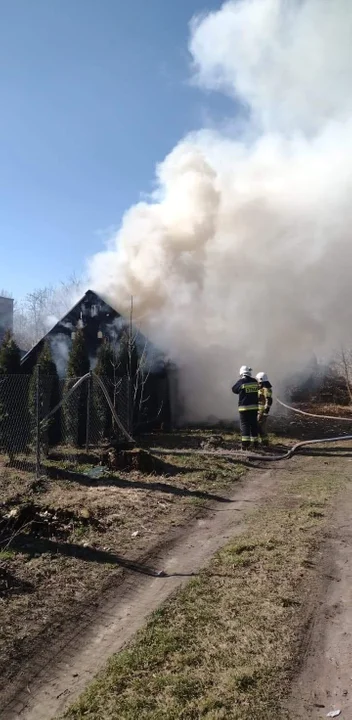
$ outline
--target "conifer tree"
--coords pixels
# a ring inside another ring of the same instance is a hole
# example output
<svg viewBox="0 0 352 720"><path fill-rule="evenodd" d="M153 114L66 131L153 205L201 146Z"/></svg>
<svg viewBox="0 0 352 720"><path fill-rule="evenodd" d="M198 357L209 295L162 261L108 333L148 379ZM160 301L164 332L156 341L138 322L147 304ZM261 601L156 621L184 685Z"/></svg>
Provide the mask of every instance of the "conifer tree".
<svg viewBox="0 0 352 720"><path fill-rule="evenodd" d="M95 374L99 376L103 382L115 407L117 395L121 380L119 373L119 364L117 356L110 342L104 341L98 352ZM99 431L100 438L107 438L111 435L114 423L111 410L108 405L107 401L102 391L98 386L95 396L96 400L95 407L99 427Z"/></svg>
<svg viewBox="0 0 352 720"><path fill-rule="evenodd" d="M89 372L90 366L89 357L83 331L84 330L80 329L76 331L72 344L68 360L67 371L67 378L79 378Z"/></svg>
<svg viewBox="0 0 352 720"><path fill-rule="evenodd" d="M66 437L71 444L79 446L83 446L85 441L86 433L87 408L88 390L88 382L84 381L71 395L65 402L64 406ZM75 334L72 344L69 356L67 370L67 377L65 385L65 394L69 391L78 379L88 373L90 368L89 358L85 340L83 330L79 329Z"/></svg>
<svg viewBox="0 0 352 720"><path fill-rule="evenodd" d="M25 449L26 441L26 405L27 387L25 383L26 378L21 373L21 357L19 348L10 331L6 332L0 347L0 448L9 454L10 461L13 461L15 454Z"/></svg>
<svg viewBox="0 0 352 720"><path fill-rule="evenodd" d="M32 441L36 439L37 397L39 402L39 417L42 421L48 414L59 402L60 396L59 379L55 363L54 363L49 343L45 342L43 347L40 353L30 382L29 393L29 410ZM60 408L48 420L45 424L41 426L41 432L40 436L42 447L47 451L48 447L55 445L60 441L61 427ZM38 397L37 394L37 382L38 384Z"/></svg>
<svg viewBox="0 0 352 720"><path fill-rule="evenodd" d="M9 375L16 375L21 373L21 355L20 350L10 331L7 331L4 336L3 340L0 347L0 374Z"/></svg>

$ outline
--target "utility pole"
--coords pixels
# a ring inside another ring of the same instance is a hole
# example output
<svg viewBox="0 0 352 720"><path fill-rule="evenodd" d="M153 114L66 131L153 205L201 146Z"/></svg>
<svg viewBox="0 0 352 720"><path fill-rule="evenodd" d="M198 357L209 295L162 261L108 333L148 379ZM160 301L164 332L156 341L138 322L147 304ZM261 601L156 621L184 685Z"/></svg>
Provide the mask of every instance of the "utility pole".
<svg viewBox="0 0 352 720"><path fill-rule="evenodd" d="M41 418L40 417L40 367L38 362L36 369L36 479L38 480L40 477L40 423Z"/></svg>
<svg viewBox="0 0 352 720"><path fill-rule="evenodd" d="M89 372L88 385L87 401L86 418L86 451L88 454L89 446L90 423L91 396L92 382L92 373L91 371Z"/></svg>

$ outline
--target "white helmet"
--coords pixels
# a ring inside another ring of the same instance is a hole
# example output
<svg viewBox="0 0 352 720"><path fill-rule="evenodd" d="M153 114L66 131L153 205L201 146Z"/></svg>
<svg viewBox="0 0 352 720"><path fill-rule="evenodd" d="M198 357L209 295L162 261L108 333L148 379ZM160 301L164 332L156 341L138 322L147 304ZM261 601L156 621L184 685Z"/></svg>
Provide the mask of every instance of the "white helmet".
<svg viewBox="0 0 352 720"><path fill-rule="evenodd" d="M240 377L245 376L250 376L253 369L246 365L242 365L239 372Z"/></svg>
<svg viewBox="0 0 352 720"><path fill-rule="evenodd" d="M268 377L266 373L264 372L259 372L258 374L257 372L256 378L259 383L268 381Z"/></svg>

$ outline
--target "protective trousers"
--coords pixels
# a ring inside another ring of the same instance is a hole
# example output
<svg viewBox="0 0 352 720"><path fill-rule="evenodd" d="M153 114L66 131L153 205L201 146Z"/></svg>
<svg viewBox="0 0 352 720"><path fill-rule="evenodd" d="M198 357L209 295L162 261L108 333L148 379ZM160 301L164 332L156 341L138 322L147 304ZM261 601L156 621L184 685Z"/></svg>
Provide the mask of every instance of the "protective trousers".
<svg viewBox="0 0 352 720"><path fill-rule="evenodd" d="M257 410L243 410L239 413L240 417L240 425L241 435L242 449L249 449L251 442L255 448L258 446L258 429L257 414Z"/></svg>
<svg viewBox="0 0 352 720"><path fill-rule="evenodd" d="M266 446L269 444L269 440L267 432L267 422L268 416L267 414L263 414L258 417L258 429L260 440L262 445Z"/></svg>

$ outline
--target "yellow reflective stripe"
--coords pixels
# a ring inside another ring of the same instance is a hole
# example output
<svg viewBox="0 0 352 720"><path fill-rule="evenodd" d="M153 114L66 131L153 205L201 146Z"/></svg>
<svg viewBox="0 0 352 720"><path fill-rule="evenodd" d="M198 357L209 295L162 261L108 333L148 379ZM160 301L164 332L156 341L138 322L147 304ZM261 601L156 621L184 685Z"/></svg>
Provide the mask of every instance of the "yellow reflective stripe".
<svg viewBox="0 0 352 720"><path fill-rule="evenodd" d="M246 392L258 392L258 387L259 387L257 383L251 383L249 384L243 383L240 388L242 390L246 390Z"/></svg>
<svg viewBox="0 0 352 720"><path fill-rule="evenodd" d="M250 442L250 436L242 436L241 439L242 442Z"/></svg>
<svg viewBox="0 0 352 720"><path fill-rule="evenodd" d="M246 406L243 406L239 407L239 412L241 412L251 410L258 410L258 405L250 405Z"/></svg>

